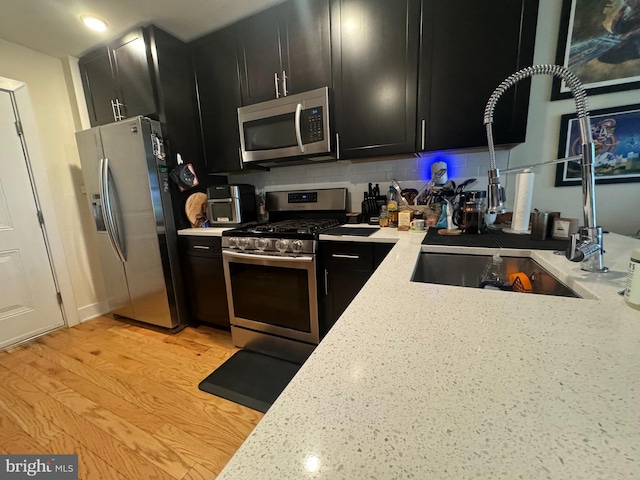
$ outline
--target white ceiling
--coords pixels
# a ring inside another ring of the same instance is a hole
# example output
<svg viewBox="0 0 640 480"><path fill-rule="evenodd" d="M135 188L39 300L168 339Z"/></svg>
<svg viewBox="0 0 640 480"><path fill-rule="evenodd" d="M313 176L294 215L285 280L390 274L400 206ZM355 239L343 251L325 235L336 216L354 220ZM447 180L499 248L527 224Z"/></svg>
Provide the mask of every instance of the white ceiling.
<svg viewBox="0 0 640 480"><path fill-rule="evenodd" d="M58 57L69 55L80 56L94 46L116 38L138 24L153 23L183 40L188 41L261 10L281 2L284 0L0 0L0 38L18 44ZM106 32L99 33L88 29L78 18L84 14L96 15L106 21L109 27Z"/></svg>

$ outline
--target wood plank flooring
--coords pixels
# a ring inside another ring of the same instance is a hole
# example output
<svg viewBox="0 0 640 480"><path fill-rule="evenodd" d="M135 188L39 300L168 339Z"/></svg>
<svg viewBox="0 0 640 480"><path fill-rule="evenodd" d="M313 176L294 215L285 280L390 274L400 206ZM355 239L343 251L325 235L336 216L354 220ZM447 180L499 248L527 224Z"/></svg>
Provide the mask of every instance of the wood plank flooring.
<svg viewBox="0 0 640 480"><path fill-rule="evenodd" d="M47 453L75 453L79 455L79 478L89 480L102 479L137 480L142 479L197 480L214 479L262 417L261 413L200 391L197 387L199 382L237 351L228 333L207 327L188 328L175 335L140 327L106 317L101 317L69 329L59 330L20 347L0 353L0 453L42 454Z"/></svg>

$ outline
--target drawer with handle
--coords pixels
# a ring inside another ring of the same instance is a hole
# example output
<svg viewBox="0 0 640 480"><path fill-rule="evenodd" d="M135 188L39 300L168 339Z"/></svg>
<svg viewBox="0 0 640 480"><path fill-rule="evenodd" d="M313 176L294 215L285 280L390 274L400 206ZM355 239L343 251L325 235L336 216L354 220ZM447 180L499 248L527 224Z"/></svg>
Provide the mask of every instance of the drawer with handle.
<svg viewBox="0 0 640 480"><path fill-rule="evenodd" d="M332 262L343 265L350 270L372 271L373 265L373 250L372 245L368 243L350 242L332 242L323 243L324 255L330 257Z"/></svg>
<svg viewBox="0 0 640 480"><path fill-rule="evenodd" d="M181 236L179 239L180 249L186 254L194 256L220 257L222 252L221 243L221 237L191 236Z"/></svg>

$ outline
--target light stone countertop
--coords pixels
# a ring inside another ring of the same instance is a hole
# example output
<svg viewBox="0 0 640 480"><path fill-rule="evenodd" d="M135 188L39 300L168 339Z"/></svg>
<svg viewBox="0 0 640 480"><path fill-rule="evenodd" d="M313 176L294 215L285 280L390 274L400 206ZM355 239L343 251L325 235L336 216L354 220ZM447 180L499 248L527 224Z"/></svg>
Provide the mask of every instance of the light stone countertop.
<svg viewBox="0 0 640 480"><path fill-rule="evenodd" d="M353 237L354 241L396 241L394 248L219 476L220 480L239 479L421 479L508 478L597 479L640 478L640 312L628 307L616 292L623 288L630 252L639 241L613 234L605 235L605 262L613 271L605 276L580 272L579 265L546 251L533 251L530 256L587 299L579 299L492 291L410 282L420 251L487 253L490 249L421 246L423 235L383 228L370 238ZM502 249L505 255L519 252Z"/></svg>
<svg viewBox="0 0 640 480"><path fill-rule="evenodd" d="M209 227L207 228L192 228L182 229L177 231L178 235L187 236L189 235L194 236L216 236L220 237L224 231L229 230L236 227Z"/></svg>

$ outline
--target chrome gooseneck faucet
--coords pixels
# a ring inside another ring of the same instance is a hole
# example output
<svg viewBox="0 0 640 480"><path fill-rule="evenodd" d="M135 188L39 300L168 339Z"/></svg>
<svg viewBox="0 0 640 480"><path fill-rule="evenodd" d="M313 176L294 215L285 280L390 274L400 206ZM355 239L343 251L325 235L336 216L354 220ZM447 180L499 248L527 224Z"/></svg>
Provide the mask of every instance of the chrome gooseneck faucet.
<svg viewBox="0 0 640 480"><path fill-rule="evenodd" d="M586 93L579 79L570 71L564 67L556 65L535 65L521 70L509 76L494 90L487 103L484 114L484 123L486 127L490 159L490 169L488 173L487 213L505 213L504 203L505 197L503 188L500 184L499 171L496 167L495 150L492 125L495 106L502 95L512 86L523 79L536 75L552 75L563 79L574 97L579 124L582 147L581 164L581 171L584 219L584 226L579 229L579 233L571 235L569 247L566 252L566 257L573 262L581 262L581 270L593 272L607 272L608 268L603 266L603 232L596 222L594 164L595 152L587 103Z"/></svg>

